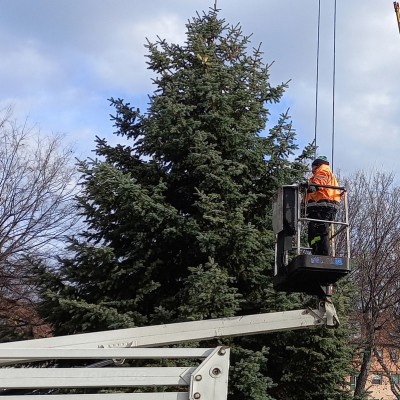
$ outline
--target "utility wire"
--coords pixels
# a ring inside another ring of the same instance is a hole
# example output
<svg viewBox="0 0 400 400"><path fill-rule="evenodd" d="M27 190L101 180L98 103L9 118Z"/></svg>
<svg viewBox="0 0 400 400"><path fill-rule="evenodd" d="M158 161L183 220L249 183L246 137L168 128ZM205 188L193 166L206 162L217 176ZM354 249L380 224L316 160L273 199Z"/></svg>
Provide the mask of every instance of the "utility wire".
<svg viewBox="0 0 400 400"><path fill-rule="evenodd" d="M320 27L321 5L321 0L319 0L318 17L318 24L317 45L317 51L316 72L316 86L315 107L315 124L314 141L315 151L314 158L316 158L317 150L317 133L318 111L318 97L319 75L319 64L320 42Z"/></svg>
<svg viewBox="0 0 400 400"><path fill-rule="evenodd" d="M334 150L335 128L335 98L336 64L336 30L337 8L337 0L335 0L334 3L334 26L333 49L333 73L332 86L333 84L332 91L332 147L331 168L333 172L334 156Z"/></svg>

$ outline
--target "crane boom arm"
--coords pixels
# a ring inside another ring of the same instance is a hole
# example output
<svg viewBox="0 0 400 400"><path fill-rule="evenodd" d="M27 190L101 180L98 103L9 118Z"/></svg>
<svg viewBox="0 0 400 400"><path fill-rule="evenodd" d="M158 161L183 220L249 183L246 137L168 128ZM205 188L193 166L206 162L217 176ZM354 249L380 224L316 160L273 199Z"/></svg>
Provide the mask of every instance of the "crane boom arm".
<svg viewBox="0 0 400 400"><path fill-rule="evenodd" d="M400 9L399 4L398 2L394 2L394 8L396 13L398 24L399 30L399 34L400 32Z"/></svg>

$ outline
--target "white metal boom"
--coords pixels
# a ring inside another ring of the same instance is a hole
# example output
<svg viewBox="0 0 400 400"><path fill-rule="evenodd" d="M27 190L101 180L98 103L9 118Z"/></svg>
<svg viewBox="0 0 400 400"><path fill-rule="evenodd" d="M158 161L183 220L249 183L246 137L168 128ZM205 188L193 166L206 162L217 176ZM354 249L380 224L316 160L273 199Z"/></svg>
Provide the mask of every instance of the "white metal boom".
<svg viewBox="0 0 400 400"><path fill-rule="evenodd" d="M0 389L31 389L84 388L154 386L189 386L189 392L157 393L157 399L170 400L226 400L229 366L229 348L221 346L214 349L188 348L148 348L152 346L159 346L218 338L247 335L314 327L320 325L335 326L339 323L333 306L329 301L321 301L317 310L310 309L243 316L109 331L48 338L0 344L0 366L52 359L93 359L114 360L115 364L121 363L121 359L172 358L206 358L198 367L134 368L135 367L102 368L72 368L0 368ZM47 395L38 397L61 400L75 398L91 399L142 400L154 400L155 393L112 393L93 395ZM26 399L26 396L8 396L12 399Z"/></svg>

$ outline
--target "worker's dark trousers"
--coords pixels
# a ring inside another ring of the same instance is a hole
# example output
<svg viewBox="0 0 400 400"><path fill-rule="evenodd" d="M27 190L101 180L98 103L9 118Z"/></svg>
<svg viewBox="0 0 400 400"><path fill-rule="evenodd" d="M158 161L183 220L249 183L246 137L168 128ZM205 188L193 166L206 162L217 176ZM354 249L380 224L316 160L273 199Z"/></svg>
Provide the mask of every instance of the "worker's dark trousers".
<svg viewBox="0 0 400 400"><path fill-rule="evenodd" d="M331 253L329 238L329 222L318 222L310 221L308 227L308 240L309 244L312 249L312 255L322 255L329 256ZM308 218L323 220L328 221L333 221L336 214L336 210L325 207L318 210L313 211L308 214Z"/></svg>

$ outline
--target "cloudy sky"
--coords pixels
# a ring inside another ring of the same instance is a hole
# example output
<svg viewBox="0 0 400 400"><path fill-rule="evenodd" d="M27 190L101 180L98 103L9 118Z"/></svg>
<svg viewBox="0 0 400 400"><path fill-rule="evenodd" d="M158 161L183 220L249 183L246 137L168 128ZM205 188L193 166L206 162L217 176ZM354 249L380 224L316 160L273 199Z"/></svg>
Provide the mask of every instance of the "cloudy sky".
<svg viewBox="0 0 400 400"><path fill-rule="evenodd" d="M147 103L147 94L152 93L151 72L146 69L144 44L147 38L153 42L157 35L175 43L183 43L185 39L185 23L198 12L214 6L214 0L4 0L0 4L0 109L13 102L17 118L29 117L30 121L38 124L43 132L65 132L69 141L76 141L78 154L82 157L90 156L96 135L116 142L109 116L113 111L106 99L119 97L144 110ZM396 171L400 176L400 37L392 0L337 0L337 22L334 168L346 173L375 166ZM244 34L253 33L252 44L256 47L261 41L266 64L275 61L270 71L272 84L277 84L291 80L289 88L278 106L273 107L270 124L275 124L278 114L289 108L300 146L310 142L314 136L317 35L318 0L217 0L221 15L230 24L241 23ZM321 14L321 39L317 143L321 146L318 152L331 158L333 33L334 0L323 0Z"/></svg>

